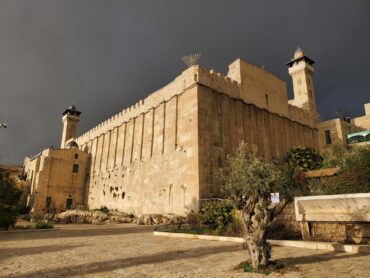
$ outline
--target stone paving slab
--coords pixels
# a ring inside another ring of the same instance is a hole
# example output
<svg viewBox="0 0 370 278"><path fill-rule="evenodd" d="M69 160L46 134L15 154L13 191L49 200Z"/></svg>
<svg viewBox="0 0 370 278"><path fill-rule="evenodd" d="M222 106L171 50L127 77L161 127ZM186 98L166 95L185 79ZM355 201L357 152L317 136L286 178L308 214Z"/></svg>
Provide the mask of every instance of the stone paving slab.
<svg viewBox="0 0 370 278"><path fill-rule="evenodd" d="M48 232L18 233L0 233L0 277L26 278L43 277L267 277L260 274L235 272L232 267L247 259L247 252L242 247L240 243L171 238L153 236L153 227L124 224L118 225L57 225L60 229ZM298 267L299 271L283 274L273 274L268 277L364 277L370 277L370 254L353 254L287 247L273 247L273 259L283 259Z"/></svg>

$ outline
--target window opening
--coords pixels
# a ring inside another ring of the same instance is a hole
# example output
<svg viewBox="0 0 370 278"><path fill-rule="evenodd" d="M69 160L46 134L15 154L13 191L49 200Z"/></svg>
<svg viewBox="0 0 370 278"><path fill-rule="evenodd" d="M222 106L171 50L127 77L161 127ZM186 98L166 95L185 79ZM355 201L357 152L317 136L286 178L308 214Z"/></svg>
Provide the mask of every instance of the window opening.
<svg viewBox="0 0 370 278"><path fill-rule="evenodd" d="M46 200L45 207L46 209L50 209L51 208L52 198L53 197L48 196L47 198L46 196Z"/></svg>
<svg viewBox="0 0 370 278"><path fill-rule="evenodd" d="M73 164L73 167L72 172L74 173L78 173L79 167L79 165L77 164Z"/></svg>
<svg viewBox="0 0 370 278"><path fill-rule="evenodd" d="M330 130L325 130L325 140L327 145L331 144L332 143L331 134Z"/></svg>
<svg viewBox="0 0 370 278"><path fill-rule="evenodd" d="M73 199L71 198L67 198L66 203L66 209L72 209L73 203Z"/></svg>

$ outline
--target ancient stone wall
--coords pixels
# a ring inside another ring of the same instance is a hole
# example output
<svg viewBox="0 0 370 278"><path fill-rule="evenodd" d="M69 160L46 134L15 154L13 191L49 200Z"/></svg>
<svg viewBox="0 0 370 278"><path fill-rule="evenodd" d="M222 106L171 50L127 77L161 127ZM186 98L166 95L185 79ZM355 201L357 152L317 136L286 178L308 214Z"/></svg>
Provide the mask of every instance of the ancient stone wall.
<svg viewBox="0 0 370 278"><path fill-rule="evenodd" d="M282 114L272 113L268 110L246 102L244 89L239 82L214 71L194 65L186 70L172 82L131 107L124 110L76 139L81 149L90 153L89 172L86 185L88 191L86 202L91 210L105 205L111 209L132 212L139 215L149 213L171 213L182 214L198 205L199 198L210 195L214 190L208 188L214 184L214 174L219 165L223 165L225 156L243 139L255 146L268 160L281 159L290 146L301 145L314 145L315 130L304 124L309 124L305 116L306 111L298 108L288 108L288 103L278 111L295 111L294 113ZM266 95L261 90L260 95Z"/></svg>
<svg viewBox="0 0 370 278"><path fill-rule="evenodd" d="M150 213L170 213L183 214L185 210L197 207L198 189L197 130L197 92L195 87L188 89L184 92L160 103L156 106L136 116L107 132L101 134L90 141L84 146L91 155L89 179L87 183L88 188L87 203L90 209L98 208L102 206L123 211L132 212L139 215Z"/></svg>
<svg viewBox="0 0 370 278"><path fill-rule="evenodd" d="M317 130L295 121L244 102L243 100L234 98L205 86L200 86L198 95L199 115L199 136L200 182L201 186L200 193L201 198L206 198L217 196L219 192L216 178L218 169L224 166L227 155L233 152L242 140L249 144L252 150L268 161L281 161L290 148L296 146L306 146L318 148L317 135Z"/></svg>

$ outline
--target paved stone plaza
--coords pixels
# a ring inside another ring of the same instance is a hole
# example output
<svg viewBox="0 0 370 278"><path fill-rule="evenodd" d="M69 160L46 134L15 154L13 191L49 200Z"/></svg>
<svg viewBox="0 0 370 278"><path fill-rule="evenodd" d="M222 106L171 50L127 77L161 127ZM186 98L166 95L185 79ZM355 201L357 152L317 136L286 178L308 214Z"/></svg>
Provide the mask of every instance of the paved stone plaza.
<svg viewBox="0 0 370 278"><path fill-rule="evenodd" d="M0 277L30 278L35 277L267 277L264 275L238 272L232 269L236 264L246 259L247 253L240 244L223 242L168 238L151 235L154 227L130 225L58 225L51 231L0 233ZM273 274L268 277L370 277L370 254L353 254L283 247L273 247L273 259L292 258L287 260L298 267L299 271L283 274Z"/></svg>

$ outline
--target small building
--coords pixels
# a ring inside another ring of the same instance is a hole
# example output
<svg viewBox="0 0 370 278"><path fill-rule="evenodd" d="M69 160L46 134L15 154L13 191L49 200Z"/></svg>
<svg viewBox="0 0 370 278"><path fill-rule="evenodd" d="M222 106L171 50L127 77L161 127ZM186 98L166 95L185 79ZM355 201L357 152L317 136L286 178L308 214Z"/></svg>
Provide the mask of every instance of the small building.
<svg viewBox="0 0 370 278"><path fill-rule="evenodd" d="M365 130L370 130L370 103L366 103L364 106L365 111L365 115L363 116L357 117L353 119L352 118L352 123L357 126L360 127Z"/></svg>
<svg viewBox="0 0 370 278"><path fill-rule="evenodd" d="M76 110L75 106L70 106L63 114L63 122L64 124L61 148L57 149L52 147L44 150L34 157L25 159L25 169L26 179L31 185L30 193L27 200L27 205L31 208L31 212L36 214L39 213L63 211L63 210L76 208L84 206L86 168L88 163L88 154L78 148L77 144L74 140L76 129L76 123L78 123L80 113Z"/></svg>
<svg viewBox="0 0 370 278"><path fill-rule="evenodd" d="M370 103L364 104L365 110L365 115L363 116L351 119L348 117L340 118L319 122L319 128L318 133L320 150L334 143L338 142L344 145L357 143L359 142L356 141L366 139L355 136L361 136L363 131L370 130Z"/></svg>

